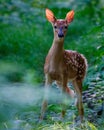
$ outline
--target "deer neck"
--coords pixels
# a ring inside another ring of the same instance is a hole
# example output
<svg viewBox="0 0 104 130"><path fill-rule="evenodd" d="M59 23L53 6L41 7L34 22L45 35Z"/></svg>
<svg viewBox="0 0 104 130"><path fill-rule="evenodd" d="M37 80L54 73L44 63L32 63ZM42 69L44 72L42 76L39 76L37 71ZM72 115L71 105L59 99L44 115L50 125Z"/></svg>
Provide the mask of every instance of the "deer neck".
<svg viewBox="0 0 104 130"><path fill-rule="evenodd" d="M62 60L63 58L63 54L64 50L63 46L64 40L63 39L59 40L61 39L58 40L54 38L53 42L52 47L51 47L49 52L51 57L50 56L51 61L50 59L51 64L50 62L51 66L56 67L57 67Z"/></svg>

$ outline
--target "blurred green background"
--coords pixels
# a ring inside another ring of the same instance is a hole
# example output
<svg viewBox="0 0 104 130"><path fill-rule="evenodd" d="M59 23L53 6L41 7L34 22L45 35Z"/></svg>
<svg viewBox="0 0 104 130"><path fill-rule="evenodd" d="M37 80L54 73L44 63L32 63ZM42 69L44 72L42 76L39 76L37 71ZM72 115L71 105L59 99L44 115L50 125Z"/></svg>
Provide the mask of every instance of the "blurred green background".
<svg viewBox="0 0 104 130"><path fill-rule="evenodd" d="M88 61L89 66L87 76L85 80L84 86L84 90L86 90L93 79L98 79L99 77L102 81L104 77L104 0L59 0L55 1L51 0L0 0L0 87L8 86L12 86L11 84L15 83L36 84L44 84L44 74L43 69L45 58L50 47L51 47L53 36L53 32L51 24L46 20L45 13L45 8L49 8L53 11L57 18L65 18L67 12L73 9L75 12L75 16L73 22L70 24L64 45L66 49L70 49L75 50L85 55ZM4 102L1 95L0 99L2 102L0 108L0 113L2 113L8 110L1 106ZM4 115L1 114L0 121L5 122ZM7 116L11 117L11 114L7 112ZM5 129L8 125L4 123ZM11 106L8 111L10 112Z"/></svg>
<svg viewBox="0 0 104 130"><path fill-rule="evenodd" d="M75 15L73 23L69 26L69 30L67 36L65 40L65 48L70 49L76 50L81 53L83 53L88 60L89 67L94 65L97 69L101 69L103 63L104 49L104 23L103 21L104 17L103 12L104 14L104 4L103 0L66 0L65 1L59 0L55 2L51 0L16 0L18 1L12 0L0 0L0 65L0 72L5 71L5 72L9 71L10 75L9 80L18 80L16 81L27 79L26 76L34 76L33 80L36 82L41 82L43 79L43 68L45 57L51 45L53 37L53 31L51 26L48 22L45 17L45 8L50 8L55 14L57 18L65 18L67 12L72 9L75 11ZM13 73L13 78L12 76Z"/></svg>

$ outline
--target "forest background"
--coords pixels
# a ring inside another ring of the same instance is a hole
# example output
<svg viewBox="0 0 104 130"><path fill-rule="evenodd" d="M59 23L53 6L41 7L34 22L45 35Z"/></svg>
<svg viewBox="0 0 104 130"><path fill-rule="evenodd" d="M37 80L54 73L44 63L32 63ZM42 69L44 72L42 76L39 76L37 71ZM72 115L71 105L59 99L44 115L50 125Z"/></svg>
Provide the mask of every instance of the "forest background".
<svg viewBox="0 0 104 130"><path fill-rule="evenodd" d="M0 103L0 129L12 129L16 128L24 130L29 129L27 130L42 129L39 127L50 127L50 125L46 126L46 123L36 125L36 121L38 117L40 111L41 101L43 95L44 77L44 73L43 69L45 58L50 47L52 42L53 36L53 32L52 28L50 24L46 19L45 14L45 8L51 9L55 14L57 18L65 18L67 12L73 9L75 12L75 16L73 21L69 27L64 46L66 49L75 50L83 54L87 58L88 62L88 70L86 78L83 85L83 90L86 91L90 88L93 89L96 98L101 96L104 92L104 30L104 0L59 0L55 1L51 0L0 0ZM104 123L101 119L100 122L94 122L93 127L95 128L104 127ZM49 107L50 111L57 111L57 114L60 110L56 104ZM51 120L50 121L46 120L47 123L53 125L55 122ZM98 101L101 105L103 101L101 99L101 98ZM66 125L62 123L62 127L66 127ZM93 103L97 104L96 99Z"/></svg>

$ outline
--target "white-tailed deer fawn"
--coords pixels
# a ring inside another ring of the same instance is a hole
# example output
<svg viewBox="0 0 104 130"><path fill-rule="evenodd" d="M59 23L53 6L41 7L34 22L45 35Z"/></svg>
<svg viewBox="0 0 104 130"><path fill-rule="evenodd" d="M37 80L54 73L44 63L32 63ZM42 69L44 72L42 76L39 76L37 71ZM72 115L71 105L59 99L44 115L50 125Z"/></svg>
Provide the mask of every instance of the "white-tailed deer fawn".
<svg viewBox="0 0 104 130"><path fill-rule="evenodd" d="M72 21L74 16L74 12L73 10L67 13L66 18L64 19L56 19L56 18L51 10L47 9L46 10L46 17L53 27L54 36L53 43L47 55L44 67L44 71L46 79L45 86L46 91L53 81L55 81L62 87L62 91L71 95L72 98L74 96L74 92L67 86L68 82L71 81L74 87L77 97L77 103L76 103L80 117L81 121L83 120L84 111L83 107L82 98L82 83L85 76L87 67L87 63L86 59L83 55L78 53L79 52L68 50L64 50L63 46L64 42L64 40L68 27L68 26ZM47 105L47 96L45 96L45 99L44 99L41 111L41 120L44 116L44 115ZM62 118L65 114L65 111L63 106L62 114Z"/></svg>

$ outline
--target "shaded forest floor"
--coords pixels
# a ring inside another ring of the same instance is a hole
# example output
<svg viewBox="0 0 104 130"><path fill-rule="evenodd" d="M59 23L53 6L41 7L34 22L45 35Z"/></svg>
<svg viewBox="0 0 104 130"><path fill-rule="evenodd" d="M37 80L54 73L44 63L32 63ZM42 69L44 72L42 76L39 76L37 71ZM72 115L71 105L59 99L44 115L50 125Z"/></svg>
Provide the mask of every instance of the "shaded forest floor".
<svg viewBox="0 0 104 130"><path fill-rule="evenodd" d="M85 122L80 126L78 123L78 113L76 108L74 104L75 99L70 99L72 98L68 97L67 110L66 115L64 119L60 119L61 109L61 104L60 106L61 100L60 92L57 88L55 84L53 84L49 94L50 95L48 108L46 113L45 118L42 122L39 122L39 119L42 101L43 97L44 89L43 85L35 85L20 83L14 83L2 84L0 88L0 101L1 103L0 108L0 112L3 112L0 116L0 129L4 130L8 129L9 130L50 130L48 129L55 130L59 130L57 129L64 130L78 130L82 129L87 130L103 130L104 126L104 88L103 83L104 85L103 77L104 75L100 75L99 78L93 79L95 78L90 79L89 85L87 90L83 91L83 97L85 116Z"/></svg>

